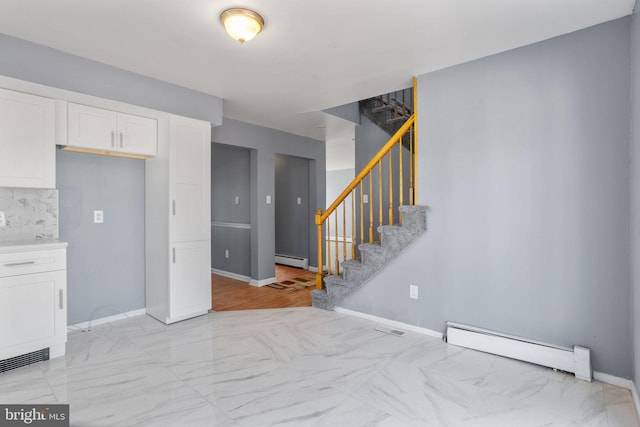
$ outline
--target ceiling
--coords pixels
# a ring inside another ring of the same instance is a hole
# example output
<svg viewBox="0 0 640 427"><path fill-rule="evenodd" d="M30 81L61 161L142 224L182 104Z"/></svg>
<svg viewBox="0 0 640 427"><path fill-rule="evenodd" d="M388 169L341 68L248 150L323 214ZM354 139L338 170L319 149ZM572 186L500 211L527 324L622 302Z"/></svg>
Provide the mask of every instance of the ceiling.
<svg viewBox="0 0 640 427"><path fill-rule="evenodd" d="M151 77L224 98L224 116L324 140L328 128L321 110L409 86L413 75L421 74L560 35L630 14L635 0L395 0L391 1L359 0L172 0L1 0L0 5L0 32ZM226 36L219 20L220 13L228 7L249 7L262 14L266 22L264 31L253 40L242 45Z"/></svg>

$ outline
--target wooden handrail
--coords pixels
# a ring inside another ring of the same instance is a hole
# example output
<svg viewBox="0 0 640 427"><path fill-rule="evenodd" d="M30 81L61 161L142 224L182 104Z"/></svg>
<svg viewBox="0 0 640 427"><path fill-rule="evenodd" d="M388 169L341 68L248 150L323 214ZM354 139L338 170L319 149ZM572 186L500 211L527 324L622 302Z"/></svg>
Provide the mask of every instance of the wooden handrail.
<svg viewBox="0 0 640 427"><path fill-rule="evenodd" d="M355 202L357 187L360 186L359 203L359 213L360 243L366 242L364 229L365 217L364 204L368 202L368 243L374 243L374 183L373 179L374 169L377 165L377 220L378 225L383 225L383 160L386 156L388 160L388 216L389 224L394 224L394 171L398 171L398 202L401 206L405 202L403 194L404 190L403 167L403 145L408 143L409 166L408 176L409 188L409 205L414 205L417 201L416 192L417 162L417 92L416 87L418 79L414 78L412 114L324 212L318 208L315 217L315 223L317 227L318 263L316 278L316 287L321 290L323 286L323 270L326 265L328 275L340 275L340 259L347 262L347 212L346 200L351 194L351 259L355 259L356 253L356 218L355 214L356 206ZM339 214L338 208L342 205L342 255L339 254ZM326 222L327 250L327 263L323 264L323 227ZM330 217L334 213L335 239L333 246L336 257L332 257L331 222ZM392 151L397 143L399 147L398 169L393 168L393 158ZM364 192L365 180L368 180L368 201L363 200L367 196ZM384 104L386 95L387 105L390 101L390 93L380 97ZM396 105L395 118L397 118L397 94L393 94ZM398 224L402 224L402 214L398 219ZM404 113L404 90L403 92L403 117ZM408 135L408 141L402 139Z"/></svg>
<svg viewBox="0 0 640 427"><path fill-rule="evenodd" d="M418 96L417 89L417 77L413 76L413 115L417 115L418 110L418 106L417 97ZM412 204L418 204L417 193L417 184L418 172L416 167L412 174L413 180L412 197L413 195ZM413 156L418 159L418 147L417 143L418 133L418 126L416 121L414 129L414 133L412 136L415 146Z"/></svg>
<svg viewBox="0 0 640 427"><path fill-rule="evenodd" d="M413 113L402 126L360 172L331 205L320 215L316 215L316 225L321 225L335 210L358 185L373 169L381 160L395 145L398 141L411 127L415 121L415 113Z"/></svg>

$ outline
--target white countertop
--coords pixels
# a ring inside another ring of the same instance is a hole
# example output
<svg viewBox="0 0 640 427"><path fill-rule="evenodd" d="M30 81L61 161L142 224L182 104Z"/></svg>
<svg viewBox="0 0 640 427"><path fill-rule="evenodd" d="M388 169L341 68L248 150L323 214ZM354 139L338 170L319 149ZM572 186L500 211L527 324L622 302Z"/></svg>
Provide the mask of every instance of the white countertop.
<svg viewBox="0 0 640 427"><path fill-rule="evenodd" d="M22 240L0 241L0 253L12 252L53 249L62 249L67 247L68 243L55 239L36 239L32 240Z"/></svg>

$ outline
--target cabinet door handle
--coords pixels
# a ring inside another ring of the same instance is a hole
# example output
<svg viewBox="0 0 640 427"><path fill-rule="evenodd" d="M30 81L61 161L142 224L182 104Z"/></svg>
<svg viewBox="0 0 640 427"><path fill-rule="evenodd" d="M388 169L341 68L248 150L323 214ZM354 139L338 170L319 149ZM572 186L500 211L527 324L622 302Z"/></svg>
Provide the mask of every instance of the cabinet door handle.
<svg viewBox="0 0 640 427"><path fill-rule="evenodd" d="M120 148L123 148L123 132L120 132Z"/></svg>
<svg viewBox="0 0 640 427"><path fill-rule="evenodd" d="M64 292L61 288L59 291L59 306L60 310L64 309Z"/></svg>
<svg viewBox="0 0 640 427"><path fill-rule="evenodd" d="M175 200L172 200L172 213L174 217L176 214L176 204Z"/></svg>
<svg viewBox="0 0 640 427"><path fill-rule="evenodd" d="M115 147L115 131L111 131L111 147Z"/></svg>
<svg viewBox="0 0 640 427"><path fill-rule="evenodd" d="M176 252L175 248L172 248L172 258L174 265L176 262Z"/></svg>
<svg viewBox="0 0 640 427"><path fill-rule="evenodd" d="M4 264L5 267L13 267L20 266L31 265L35 264L35 261L27 261L23 262L19 262L11 263Z"/></svg>

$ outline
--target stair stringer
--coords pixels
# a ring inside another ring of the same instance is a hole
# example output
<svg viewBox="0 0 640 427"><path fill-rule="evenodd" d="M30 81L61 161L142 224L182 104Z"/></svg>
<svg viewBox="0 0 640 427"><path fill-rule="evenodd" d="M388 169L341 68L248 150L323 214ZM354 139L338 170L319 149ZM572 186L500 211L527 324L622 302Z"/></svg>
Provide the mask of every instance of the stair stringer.
<svg viewBox="0 0 640 427"><path fill-rule="evenodd" d="M378 231L381 235L381 244L360 244L361 261L351 260L342 262L343 272L341 276L328 276L324 278L325 289L311 291L312 306L332 311L339 303L365 285L393 259L397 257L401 252L427 230L427 215L428 207L417 205L415 206L401 206L397 209L401 212L403 218L402 225L385 225L378 227Z"/></svg>

